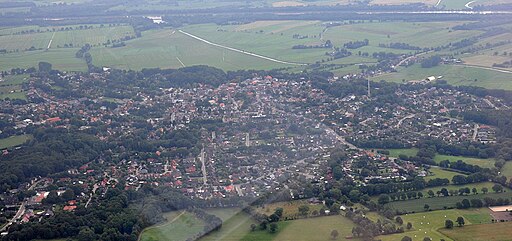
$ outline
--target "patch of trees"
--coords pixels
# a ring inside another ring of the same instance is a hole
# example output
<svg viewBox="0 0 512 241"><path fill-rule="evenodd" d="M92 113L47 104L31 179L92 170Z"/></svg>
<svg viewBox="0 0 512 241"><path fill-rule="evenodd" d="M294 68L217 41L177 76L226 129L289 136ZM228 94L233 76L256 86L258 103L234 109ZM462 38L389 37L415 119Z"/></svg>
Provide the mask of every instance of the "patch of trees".
<svg viewBox="0 0 512 241"><path fill-rule="evenodd" d="M477 111L470 111L462 113L465 120L472 121L483 124L495 126L499 128L497 135L508 138L512 138L512 111L508 110L479 110Z"/></svg>
<svg viewBox="0 0 512 241"><path fill-rule="evenodd" d="M333 46L332 42L329 40L327 40L324 44L316 45L296 45L291 48L294 49L306 49L323 48L332 48Z"/></svg>
<svg viewBox="0 0 512 241"><path fill-rule="evenodd" d="M422 68L431 68L437 66L441 63L442 60L440 56L436 55L422 60L421 65Z"/></svg>
<svg viewBox="0 0 512 241"><path fill-rule="evenodd" d="M379 44L379 47L381 47L395 49L412 50L422 50L422 48L415 46L409 45L411 44L396 42L392 42L394 43L384 44Z"/></svg>
<svg viewBox="0 0 512 241"><path fill-rule="evenodd" d="M89 207L79 206L74 212L60 211L55 211L55 215L50 217L41 219L39 222L36 221L23 224L14 224L9 227L9 234L2 238L2 240L10 241L12 240L25 241L36 239L49 239L72 238L80 241L91 240L118 240L135 241L142 229L149 225L142 217L138 216L134 210L128 208L128 204L131 200L126 192L115 188L111 188L104 197L100 197L97 204Z"/></svg>
<svg viewBox="0 0 512 241"><path fill-rule="evenodd" d="M92 56L89 51L91 48L90 44L85 44L85 45L81 47L81 49L76 52L75 57L84 59L88 67L89 71L93 70L94 68L94 66L92 62L93 61Z"/></svg>
<svg viewBox="0 0 512 241"><path fill-rule="evenodd" d="M351 41L347 43L346 42L343 46L348 49L355 49L370 45L369 44L369 40L367 39L365 39L361 41Z"/></svg>
<svg viewBox="0 0 512 241"><path fill-rule="evenodd" d="M29 181L32 177L42 176L65 171L71 168L76 168L97 158L107 145L91 135L73 132L69 132L65 129L50 129L39 129L33 132L34 138L26 146L7 155L0 156L0 191L5 191L13 188L17 188L20 183Z"/></svg>
<svg viewBox="0 0 512 241"><path fill-rule="evenodd" d="M327 52L326 55L330 56L334 59L338 59L350 56L353 54L351 52L344 48L335 48L335 50L331 52Z"/></svg>
<svg viewBox="0 0 512 241"><path fill-rule="evenodd" d="M354 237L360 237L366 240L373 240L373 238L379 235L384 234L403 233L404 231L403 227L398 227L393 221L387 220L374 222L367 218L362 211L358 210L355 211L349 210L346 213L346 217L353 221L357 226L352 229L352 233Z"/></svg>

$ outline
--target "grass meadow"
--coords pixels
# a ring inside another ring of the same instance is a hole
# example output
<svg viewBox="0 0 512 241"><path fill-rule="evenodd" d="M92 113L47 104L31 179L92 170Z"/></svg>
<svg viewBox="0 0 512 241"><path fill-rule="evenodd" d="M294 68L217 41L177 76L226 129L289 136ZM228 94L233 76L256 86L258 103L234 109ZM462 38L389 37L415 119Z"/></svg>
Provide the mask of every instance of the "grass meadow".
<svg viewBox="0 0 512 241"><path fill-rule="evenodd" d="M19 135L17 136L13 136L6 138L0 139L0 149L3 149L18 146L24 143L33 137L30 135Z"/></svg>

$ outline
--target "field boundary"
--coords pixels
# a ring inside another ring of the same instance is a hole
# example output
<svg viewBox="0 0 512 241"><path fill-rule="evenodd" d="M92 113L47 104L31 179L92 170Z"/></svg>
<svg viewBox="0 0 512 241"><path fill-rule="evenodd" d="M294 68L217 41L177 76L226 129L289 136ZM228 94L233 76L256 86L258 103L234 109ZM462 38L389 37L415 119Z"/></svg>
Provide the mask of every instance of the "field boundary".
<svg viewBox="0 0 512 241"><path fill-rule="evenodd" d="M236 52L255 57L267 60L278 63L292 65L301 66L305 66L309 64L302 63L290 62L279 60L265 56L246 51L214 43L189 33L182 30L178 30L179 32L188 36L195 39L210 45L221 48Z"/></svg>

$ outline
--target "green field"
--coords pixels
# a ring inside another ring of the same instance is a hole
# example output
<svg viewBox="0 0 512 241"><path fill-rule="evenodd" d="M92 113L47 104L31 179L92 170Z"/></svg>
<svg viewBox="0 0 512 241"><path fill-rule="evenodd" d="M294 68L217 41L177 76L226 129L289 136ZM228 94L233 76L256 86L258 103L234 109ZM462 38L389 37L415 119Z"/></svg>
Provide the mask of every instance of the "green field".
<svg viewBox="0 0 512 241"><path fill-rule="evenodd" d="M496 193L492 192L492 189L489 189L490 192L486 194L481 193L480 188L477 188L480 194L473 195L473 194L461 196L436 197L430 198L425 197L420 199L414 199L410 200L402 201L391 202L385 205L394 209L402 211L413 212L424 212L424 205L428 204L432 210L441 210L445 208L454 208L457 202L459 202L465 199L471 200L472 199L482 199L486 197L490 197L495 199L500 198L512 198L512 193L508 190L502 193ZM435 192L441 188L435 189L431 189ZM457 190L461 187L457 187L456 190ZM451 188L445 187L449 190ZM467 186L471 188L473 186Z"/></svg>
<svg viewBox="0 0 512 241"><path fill-rule="evenodd" d="M438 163L444 160L448 160L451 162L455 162L459 160L461 160L466 163L469 164L473 165L477 165L483 168L493 168L496 160L491 158L489 159L485 159L469 157L456 156L452 156L437 154L434 158L434 162Z"/></svg>
<svg viewBox="0 0 512 241"><path fill-rule="evenodd" d="M70 48L62 48L58 49L51 49L47 51L43 50L39 51L32 51L16 53L12 53L4 54L0 55L0 71L9 70L13 68L24 68L37 67L39 62L44 61L51 63L53 68L64 71L86 71L87 67L85 61L81 59L76 58L75 54L78 49Z"/></svg>
<svg viewBox="0 0 512 241"><path fill-rule="evenodd" d="M163 241L167 240L172 241L177 241L186 240L191 237L203 230L204 222L193 215L193 214L183 211L176 211L164 214L168 221L163 224L150 227L144 230L141 234L140 241Z"/></svg>
<svg viewBox="0 0 512 241"><path fill-rule="evenodd" d="M332 240L330 234L332 230L337 230L339 234L338 240L344 240L346 236L352 236L351 230L355 226L353 222L346 218L340 215L334 215L332 216L304 219L282 222L287 224L285 228L280 230L274 240L280 241L297 240L320 241L325 241ZM360 239L351 239L355 241Z"/></svg>
<svg viewBox="0 0 512 241"><path fill-rule="evenodd" d="M424 178L424 179L428 181L428 180L438 178L446 178L450 180L450 183L454 175L464 175L462 174L442 169L438 167L433 166L430 170L431 173L432 171L432 175L429 175ZM464 176L466 176L465 174Z"/></svg>
<svg viewBox="0 0 512 241"><path fill-rule="evenodd" d="M485 224L479 225L470 225L459 228L458 227L451 229L441 229L440 232L454 240L461 240L484 241L508 241L512 240L512 222L506 222L504 223Z"/></svg>
<svg viewBox="0 0 512 241"><path fill-rule="evenodd" d="M16 136L12 136L7 138L1 139L0 140L0 149L3 149L17 146L21 145L27 141L28 140L32 138L32 136L30 135L20 135Z"/></svg>
<svg viewBox="0 0 512 241"><path fill-rule="evenodd" d="M451 162L457 162L455 161L461 160L468 164L475 165L477 165L483 168L493 168L496 160L492 158L486 159L472 157L454 156L444 155L440 154L436 154L435 158L434 156L434 160L437 164L438 163L444 160L448 160ZM394 157L399 157L399 155L414 156L417 154L418 150L417 148L412 148L408 149L385 149L390 152L389 156Z"/></svg>
<svg viewBox="0 0 512 241"><path fill-rule="evenodd" d="M397 82L417 80L422 80L429 76L442 76L449 84L456 85L475 86L493 89L501 89L512 90L512 74L473 67L458 65L442 65L431 68L422 68L418 63L409 67L401 67L397 68L398 72L385 74L371 78L376 81L384 80L392 82Z"/></svg>
<svg viewBox="0 0 512 241"><path fill-rule="evenodd" d="M501 170L501 174L507 177L508 178L512 178L512 163L511 161L507 161L509 162L506 162L504 167Z"/></svg>
<svg viewBox="0 0 512 241"><path fill-rule="evenodd" d="M223 223L222 228L218 231L213 232L206 236L200 239L200 241L235 240L241 240L249 234L251 224L256 224L258 223L248 215L237 208L226 208L222 209L210 209L206 211L222 219Z"/></svg>
<svg viewBox="0 0 512 241"><path fill-rule="evenodd" d="M424 237L429 237L433 240L441 240L439 239L451 240L438 230L444 227L445 220L449 219L455 222L458 216L462 216L465 220L466 225L486 223L490 223L492 219L490 215L489 209L485 208L479 209L457 210L456 209L435 211L424 213L409 214L401 216L405 224L410 221L414 226L411 230L404 233L381 236L377 237L383 241L390 241L399 240L404 236L408 236L416 240L423 240ZM469 239L456 239L459 240L471 240ZM457 228L453 229L457 231Z"/></svg>

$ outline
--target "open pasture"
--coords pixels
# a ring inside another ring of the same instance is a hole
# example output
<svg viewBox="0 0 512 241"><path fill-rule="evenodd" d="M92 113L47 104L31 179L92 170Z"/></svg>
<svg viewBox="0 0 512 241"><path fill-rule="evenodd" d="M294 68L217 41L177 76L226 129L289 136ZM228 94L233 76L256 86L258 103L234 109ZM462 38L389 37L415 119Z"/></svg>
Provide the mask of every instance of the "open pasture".
<svg viewBox="0 0 512 241"><path fill-rule="evenodd" d="M43 50L39 51L32 51L20 53L12 53L0 55L0 70L9 70L13 68L24 68L37 67L39 62L44 61L51 63L53 65L53 69L56 69L66 71L86 71L87 69L86 63L81 59L76 58L75 55L77 49L67 48L62 48L60 49L51 49L47 51Z"/></svg>
<svg viewBox="0 0 512 241"><path fill-rule="evenodd" d="M433 167L429 170L432 174L425 177L424 179L428 181L428 180L438 178L446 178L450 180L451 181L454 175L464 175L459 173L447 170L442 169L437 167Z"/></svg>
<svg viewBox="0 0 512 241"><path fill-rule="evenodd" d="M345 237L352 236L352 228L356 226L352 221L340 215L333 215L331 216L303 219L281 222L286 224L285 228L280 229L276 236L273 240L279 241L298 240L321 241L325 241L332 240L330 234L332 230L337 230L339 234L338 240L345 240ZM361 240L356 238L351 240Z"/></svg>
<svg viewBox="0 0 512 241"><path fill-rule="evenodd" d="M126 42L126 47L116 48L94 48L90 51L93 57L94 64L98 66L106 66L124 69L128 69L139 70L143 68L179 68L184 66L199 65L208 65L226 70L247 69L267 69L287 67L287 65L274 63L270 61L215 47L191 38L176 31L167 29L161 30L144 32L143 37Z"/></svg>
<svg viewBox="0 0 512 241"><path fill-rule="evenodd" d="M483 168L493 168L496 160L492 158L486 159L477 158L471 157L456 156L452 156L437 154L434 158L435 163L439 163L444 160L448 160L451 162L455 162L459 160L461 160L466 163L469 164L473 165L477 165Z"/></svg>
<svg viewBox="0 0 512 241"><path fill-rule="evenodd" d="M167 240L172 241L183 241L193 236L202 230L204 225L203 221L197 218L192 214L185 211L175 211L164 214L168 221L159 225L152 226L144 230L141 234L140 241L163 241Z"/></svg>
<svg viewBox="0 0 512 241"><path fill-rule="evenodd" d="M503 223L497 223L477 225L467 225L461 228L457 227L450 229L441 229L440 232L454 240L461 240L484 241L508 241L512 240L512 222L505 222Z"/></svg>
<svg viewBox="0 0 512 241"><path fill-rule="evenodd" d="M491 193L483 194L479 189L479 194L473 195L473 194L461 196L456 195L458 196L439 197L415 199L404 201L398 201L385 204L394 209L405 212L425 212L424 205L428 204L431 210L442 210L446 207L447 208L454 208L457 202L459 202L465 199L471 200L472 199L479 199L483 200L483 198L488 197L496 199L499 198L512 198L512 194L509 191L501 193ZM492 190L489 191L492 192Z"/></svg>
<svg viewBox="0 0 512 241"><path fill-rule="evenodd" d="M512 74L510 73L506 73L475 67L459 65L442 65L431 68L423 68L418 64L407 67L398 67L398 72L385 74L370 78L375 81L385 80L392 82L405 82L415 80L422 80L429 76L441 76L450 84L458 86L460 85L471 86L476 86L491 89L499 89L512 90L512 80L511 82Z"/></svg>
<svg viewBox="0 0 512 241"><path fill-rule="evenodd" d="M379 236L378 238L384 241L400 240L404 236L408 236L416 240L423 240L424 237L429 237L433 240L438 240L442 239L449 240L439 229L444 228L445 220L449 219L455 222L458 217L464 217L466 225L486 223L490 223L492 218L487 208L481 208L479 209L457 210L455 209L412 214L402 215L401 216L405 224L409 222L413 225L412 229L403 233L397 234ZM463 241L467 239L459 239ZM457 227L453 228L457 230Z"/></svg>

